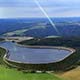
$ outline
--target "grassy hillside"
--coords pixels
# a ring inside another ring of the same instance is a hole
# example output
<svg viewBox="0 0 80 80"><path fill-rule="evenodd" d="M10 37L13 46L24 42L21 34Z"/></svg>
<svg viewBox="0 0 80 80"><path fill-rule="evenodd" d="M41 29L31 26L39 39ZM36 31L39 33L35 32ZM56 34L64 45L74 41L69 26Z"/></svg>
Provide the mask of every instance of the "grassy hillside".
<svg viewBox="0 0 80 80"><path fill-rule="evenodd" d="M23 73L20 71L18 71L14 69L10 69L3 67L5 66L0 66L0 80L63 80L59 78L52 74L42 73Z"/></svg>

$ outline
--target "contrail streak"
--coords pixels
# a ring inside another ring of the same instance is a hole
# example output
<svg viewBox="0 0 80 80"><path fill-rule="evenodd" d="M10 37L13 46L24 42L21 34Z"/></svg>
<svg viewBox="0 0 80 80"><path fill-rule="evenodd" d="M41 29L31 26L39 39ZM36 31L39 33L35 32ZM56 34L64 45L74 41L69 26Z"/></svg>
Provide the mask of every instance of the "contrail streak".
<svg viewBox="0 0 80 80"><path fill-rule="evenodd" d="M56 31L58 35L60 34L58 30L53 22L45 11L42 7L38 1L39 0L34 0L36 4L40 9L43 13L48 19L51 24Z"/></svg>

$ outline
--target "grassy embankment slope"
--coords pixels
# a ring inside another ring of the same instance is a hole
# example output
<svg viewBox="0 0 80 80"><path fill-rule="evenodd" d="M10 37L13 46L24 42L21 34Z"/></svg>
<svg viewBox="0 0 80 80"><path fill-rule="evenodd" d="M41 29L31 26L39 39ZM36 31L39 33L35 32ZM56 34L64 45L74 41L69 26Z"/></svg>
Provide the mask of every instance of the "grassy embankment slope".
<svg viewBox="0 0 80 80"><path fill-rule="evenodd" d="M7 67L3 61L3 57L5 53L5 50L1 48L0 49L0 80L64 80L59 77L53 74L43 73L23 73L22 71L18 71L17 69Z"/></svg>

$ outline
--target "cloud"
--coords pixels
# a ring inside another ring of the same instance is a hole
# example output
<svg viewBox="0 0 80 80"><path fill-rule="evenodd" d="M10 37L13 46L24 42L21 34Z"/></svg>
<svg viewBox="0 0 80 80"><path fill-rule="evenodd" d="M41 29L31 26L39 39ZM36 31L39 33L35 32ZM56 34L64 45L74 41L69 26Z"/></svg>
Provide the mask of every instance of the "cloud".
<svg viewBox="0 0 80 80"><path fill-rule="evenodd" d="M18 8L14 7L9 7L5 8L7 7L2 8L4 7L0 8L0 17L3 18L13 18L17 17L15 18L22 17L37 17L41 16L44 17L43 13L37 8L33 8L35 9L33 11L32 8L25 8L21 7L23 8L19 7L21 8L17 7Z"/></svg>
<svg viewBox="0 0 80 80"><path fill-rule="evenodd" d="M0 7L31 7L29 6L33 7L35 5L33 1L34 0L0 0Z"/></svg>
<svg viewBox="0 0 80 80"><path fill-rule="evenodd" d="M79 7L80 1L80 0L57 0L59 1L55 0L36 0L39 1L40 4L45 7L50 7L61 6L65 7L63 6L70 7L75 7L73 6L77 7L75 6ZM23 7L32 6L33 8L34 4L36 7L36 4L34 0L0 0L0 6L3 7L7 6L6 7L8 6L9 7Z"/></svg>
<svg viewBox="0 0 80 80"><path fill-rule="evenodd" d="M41 11L34 1L35 0L0 0L0 18L5 18L20 17L45 17L45 16ZM80 16L80 0L38 0L40 4L44 9L50 17L63 17L66 16L64 17L69 16Z"/></svg>

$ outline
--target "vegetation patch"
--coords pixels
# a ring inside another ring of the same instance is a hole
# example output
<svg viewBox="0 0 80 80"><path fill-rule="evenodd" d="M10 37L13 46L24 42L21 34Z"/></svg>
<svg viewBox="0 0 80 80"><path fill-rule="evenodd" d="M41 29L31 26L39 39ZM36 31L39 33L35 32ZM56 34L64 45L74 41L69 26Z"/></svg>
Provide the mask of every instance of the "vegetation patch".
<svg viewBox="0 0 80 80"><path fill-rule="evenodd" d="M19 44L28 45L36 45L34 46L38 45L45 46L43 45L47 46L45 45L50 46L59 46L72 47L79 47L80 45L80 38L70 38L66 37L68 38L64 37L58 37L54 38L40 38L42 39L38 38L35 38L30 40L26 40L21 42L19 42Z"/></svg>
<svg viewBox="0 0 80 80"><path fill-rule="evenodd" d="M2 38L0 38L0 41L4 41L4 39Z"/></svg>

